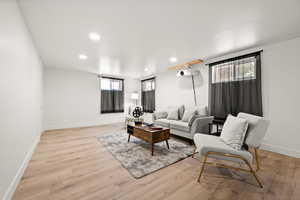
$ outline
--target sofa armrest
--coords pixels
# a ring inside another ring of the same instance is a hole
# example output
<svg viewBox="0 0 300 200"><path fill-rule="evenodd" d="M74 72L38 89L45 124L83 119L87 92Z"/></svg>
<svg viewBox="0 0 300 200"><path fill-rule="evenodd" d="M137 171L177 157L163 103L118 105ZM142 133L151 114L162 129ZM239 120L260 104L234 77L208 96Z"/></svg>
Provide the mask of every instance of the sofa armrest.
<svg viewBox="0 0 300 200"><path fill-rule="evenodd" d="M206 117L202 117L196 118L193 122L191 126L191 133L192 137L195 133L203 133L208 134L209 127L209 123L211 123L213 121L214 117L212 116L208 116Z"/></svg>

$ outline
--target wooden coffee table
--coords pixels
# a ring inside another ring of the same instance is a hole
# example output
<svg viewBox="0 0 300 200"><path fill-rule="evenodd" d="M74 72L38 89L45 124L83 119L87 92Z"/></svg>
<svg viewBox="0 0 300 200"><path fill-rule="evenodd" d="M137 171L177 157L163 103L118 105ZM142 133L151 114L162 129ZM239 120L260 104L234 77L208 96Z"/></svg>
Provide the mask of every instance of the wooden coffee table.
<svg viewBox="0 0 300 200"><path fill-rule="evenodd" d="M162 127L152 126L150 127L143 124L139 125L135 125L134 123L130 123L127 125L128 141L129 143L131 135L143 140L151 144L151 154L153 157L154 151L154 144L157 143L165 141L168 149L169 149L168 139L170 138L170 129ZM158 128L162 128L158 130L155 129Z"/></svg>

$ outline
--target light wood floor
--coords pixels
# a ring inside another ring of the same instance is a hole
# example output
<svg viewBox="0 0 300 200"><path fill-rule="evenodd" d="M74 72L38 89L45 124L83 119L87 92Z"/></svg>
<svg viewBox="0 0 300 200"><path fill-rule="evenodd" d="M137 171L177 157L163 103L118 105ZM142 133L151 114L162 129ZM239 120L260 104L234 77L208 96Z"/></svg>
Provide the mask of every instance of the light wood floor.
<svg viewBox="0 0 300 200"><path fill-rule="evenodd" d="M300 159L293 158L265 151L260 151L262 169L257 173L265 186L261 190L251 175L208 166L205 171L200 184L196 182L201 162L192 158L188 158L140 179L134 179L106 149L98 141L95 136L106 132L121 131L121 125L115 125L52 131L44 133L38 146L18 187L13 199L18 200L54 200L59 199L78 200L100 200L104 199L113 200L121 199L128 200L136 199L141 200L148 200L164 199L169 200L214 199L243 200L247 199L286 200L300 200Z"/></svg>

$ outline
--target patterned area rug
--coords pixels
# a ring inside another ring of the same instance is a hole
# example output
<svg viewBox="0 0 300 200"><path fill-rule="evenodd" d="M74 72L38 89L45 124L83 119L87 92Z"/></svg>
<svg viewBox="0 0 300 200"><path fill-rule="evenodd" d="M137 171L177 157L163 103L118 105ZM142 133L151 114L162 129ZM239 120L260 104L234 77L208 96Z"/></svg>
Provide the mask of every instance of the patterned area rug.
<svg viewBox="0 0 300 200"><path fill-rule="evenodd" d="M154 156L151 156L151 145L139 139L132 136L129 143L127 142L128 134L124 132L120 133L111 133L98 136L98 140L103 143L105 147L116 159L120 161L123 166L130 172L132 176L136 178L140 178L151 173L168 166L189 156L192 155L194 148L193 146L178 141L171 138L169 142L170 149L167 149L166 142L156 143L154 147Z"/></svg>

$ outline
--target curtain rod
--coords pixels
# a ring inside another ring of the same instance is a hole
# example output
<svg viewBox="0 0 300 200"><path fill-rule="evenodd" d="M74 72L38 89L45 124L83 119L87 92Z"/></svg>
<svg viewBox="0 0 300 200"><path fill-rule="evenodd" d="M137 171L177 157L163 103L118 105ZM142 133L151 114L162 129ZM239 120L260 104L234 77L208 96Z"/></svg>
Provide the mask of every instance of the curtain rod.
<svg viewBox="0 0 300 200"><path fill-rule="evenodd" d="M155 75L154 77L147 78L145 79L141 79L142 83L144 81L155 79Z"/></svg>
<svg viewBox="0 0 300 200"><path fill-rule="evenodd" d="M102 75L98 75L99 78L105 78L119 80L124 80L124 78L119 78L108 76Z"/></svg>
<svg viewBox="0 0 300 200"><path fill-rule="evenodd" d="M232 57L227 58L212 62L204 64L207 65L218 64L220 63L232 61L236 59L240 59L245 57L249 57L258 53L260 53L264 51L262 50L259 50L255 51L248 53L243 54L235 56L230 56Z"/></svg>

